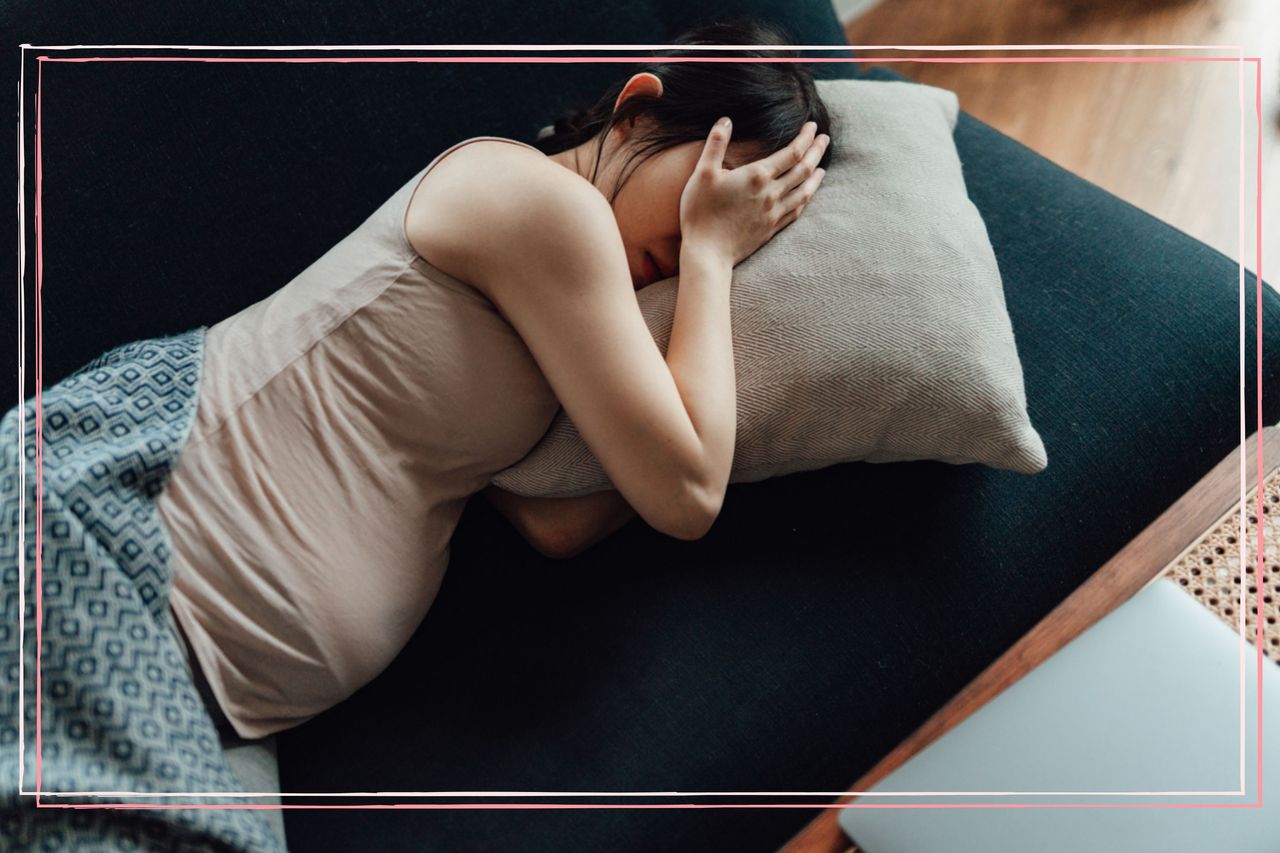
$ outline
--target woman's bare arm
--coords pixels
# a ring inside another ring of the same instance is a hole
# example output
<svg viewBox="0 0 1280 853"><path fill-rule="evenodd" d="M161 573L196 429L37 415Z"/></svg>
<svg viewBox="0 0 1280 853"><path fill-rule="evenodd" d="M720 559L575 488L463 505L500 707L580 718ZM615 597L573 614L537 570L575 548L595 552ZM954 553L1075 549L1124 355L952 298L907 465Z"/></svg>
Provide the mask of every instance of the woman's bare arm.
<svg viewBox="0 0 1280 853"><path fill-rule="evenodd" d="M564 498L529 497L515 494L490 484L481 492L504 515L535 550L547 557L561 559L575 556L613 533L637 514L616 489L611 489L578 497Z"/></svg>
<svg viewBox="0 0 1280 853"><path fill-rule="evenodd" d="M731 368L732 346L725 317L732 272L728 260L713 256L683 272L675 325L689 327L679 338L701 338L701 342L672 347L665 361L637 306L622 240L610 205L595 187L558 166L543 164L522 174L522 180L491 185L483 175L456 209L466 228L504 250L478 253L471 263L472 284L484 293L521 336L559 401L615 487L645 521L659 531L680 539L699 539L713 523L723 498L723 477L732 449L733 408L724 402L734 387L724 378ZM728 384L728 389L709 389L715 383Z"/></svg>

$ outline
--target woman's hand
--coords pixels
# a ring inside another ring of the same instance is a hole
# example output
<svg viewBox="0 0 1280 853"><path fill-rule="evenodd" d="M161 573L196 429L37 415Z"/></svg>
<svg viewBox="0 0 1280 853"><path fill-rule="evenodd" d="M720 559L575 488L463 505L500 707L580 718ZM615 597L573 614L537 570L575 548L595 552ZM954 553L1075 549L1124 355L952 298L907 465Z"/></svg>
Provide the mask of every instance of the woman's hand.
<svg viewBox="0 0 1280 853"><path fill-rule="evenodd" d="M573 498L549 498L518 495L499 488L490 483L481 492L511 523L533 548L544 556L555 559L563 559L575 556L614 532L636 516L636 512L614 488Z"/></svg>
<svg viewBox="0 0 1280 853"><path fill-rule="evenodd" d="M723 169L723 161L731 135L730 120L725 116L711 129L700 158L682 194L680 208L682 241L718 255L735 265L752 254L779 231L798 218L822 181L825 171L816 167L830 141L826 133L816 137L816 122L807 122L793 142L770 156L731 170Z"/></svg>

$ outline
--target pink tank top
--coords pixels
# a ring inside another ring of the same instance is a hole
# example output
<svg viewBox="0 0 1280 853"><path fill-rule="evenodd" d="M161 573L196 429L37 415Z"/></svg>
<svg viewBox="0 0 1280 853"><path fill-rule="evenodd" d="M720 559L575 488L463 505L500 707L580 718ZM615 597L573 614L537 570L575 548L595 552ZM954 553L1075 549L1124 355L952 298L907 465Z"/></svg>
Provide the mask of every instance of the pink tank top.
<svg viewBox="0 0 1280 853"><path fill-rule="evenodd" d="M418 627L435 597L448 562L449 542L468 497L482 489L496 472L522 459L546 431L560 404L521 338L483 294L419 257L405 235L404 220L410 196L434 164L461 145L483 139L514 141L486 135L462 141L441 153L352 232L275 294L209 328L195 424L157 506L172 543L171 607L223 711L241 737L258 738L299 724L341 701L383 671Z"/></svg>

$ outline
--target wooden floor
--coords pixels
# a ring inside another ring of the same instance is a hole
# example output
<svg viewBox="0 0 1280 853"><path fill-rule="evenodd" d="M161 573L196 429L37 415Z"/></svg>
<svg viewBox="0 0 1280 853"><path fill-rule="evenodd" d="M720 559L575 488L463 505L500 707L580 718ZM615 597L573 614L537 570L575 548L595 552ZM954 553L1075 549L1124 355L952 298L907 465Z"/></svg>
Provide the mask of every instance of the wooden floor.
<svg viewBox="0 0 1280 853"><path fill-rule="evenodd" d="M1244 235L1241 252L1240 185L1240 63L1200 62L982 64L891 63L893 69L917 81L956 91L961 108L1079 175L1207 243L1256 272L1257 135L1255 65L1245 63ZM1280 286L1280 2L1269 0L886 0L846 25L847 40L856 45L1200 44L1244 46L1246 55L1262 56L1263 274L1268 283ZM1101 56L1101 51L888 51L871 49L857 51L856 56ZM1106 51L1128 56L1235 56L1225 48L1213 51Z"/></svg>

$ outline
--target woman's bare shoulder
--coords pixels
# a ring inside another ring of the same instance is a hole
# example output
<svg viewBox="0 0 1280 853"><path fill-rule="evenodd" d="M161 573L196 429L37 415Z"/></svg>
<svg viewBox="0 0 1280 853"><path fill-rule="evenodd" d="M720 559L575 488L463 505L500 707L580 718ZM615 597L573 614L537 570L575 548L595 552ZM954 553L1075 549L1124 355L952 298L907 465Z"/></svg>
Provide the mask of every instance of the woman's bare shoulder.
<svg viewBox="0 0 1280 853"><path fill-rule="evenodd" d="M483 140L464 145L436 163L412 195L405 219L405 233L412 247L422 258L456 278L478 286L476 259L497 249L520 250L520 246L495 246L494 234L528 233L526 226L568 209L582 210L583 215L613 219L611 210L601 194L586 179L535 149L496 140Z"/></svg>

